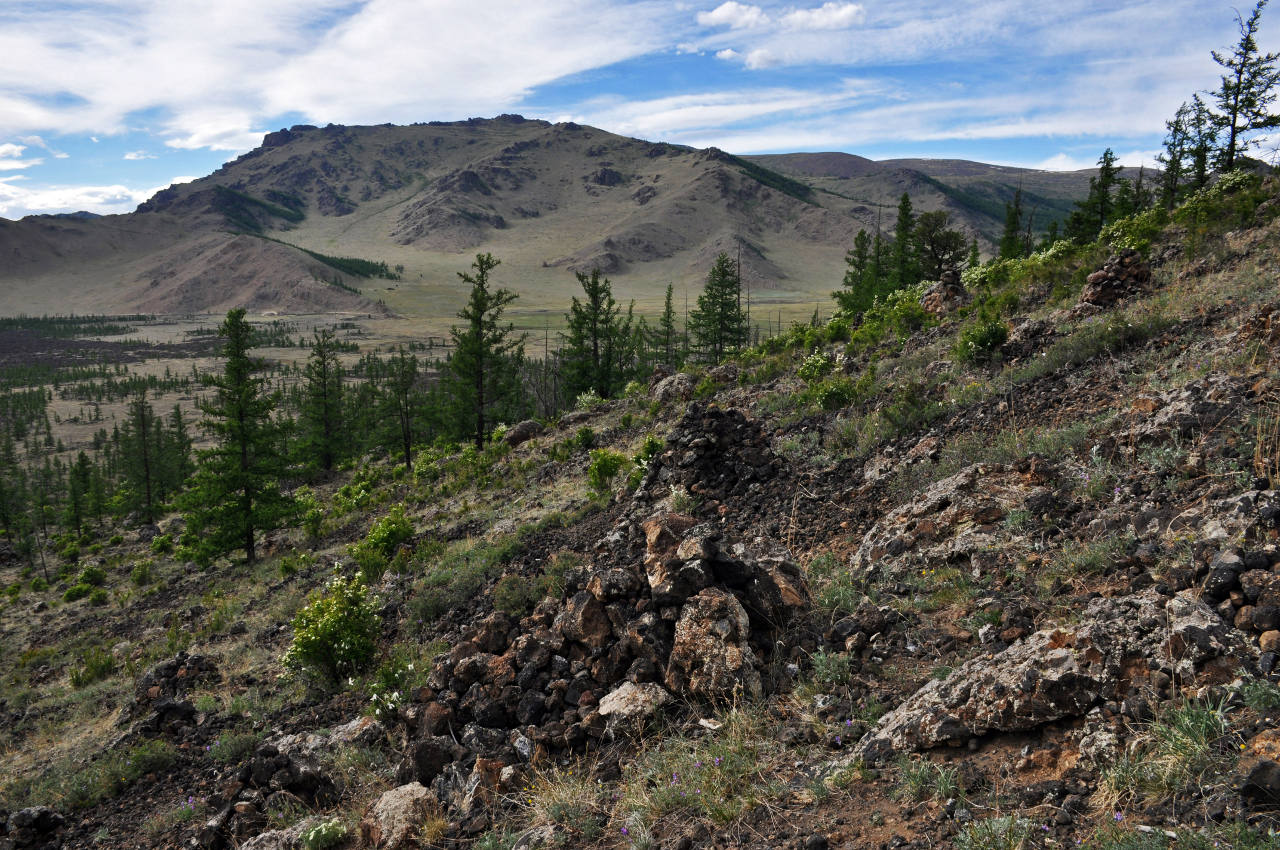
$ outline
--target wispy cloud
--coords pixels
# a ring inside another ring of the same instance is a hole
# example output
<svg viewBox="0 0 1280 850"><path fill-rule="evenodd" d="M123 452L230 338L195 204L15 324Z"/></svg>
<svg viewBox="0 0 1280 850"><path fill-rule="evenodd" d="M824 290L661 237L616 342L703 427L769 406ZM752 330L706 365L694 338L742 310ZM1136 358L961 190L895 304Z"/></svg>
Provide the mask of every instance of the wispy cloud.
<svg viewBox="0 0 1280 850"><path fill-rule="evenodd" d="M17 170L29 168L41 164L44 160L40 158L28 159L21 158L27 146L10 143L2 143L0 147L0 171Z"/></svg>
<svg viewBox="0 0 1280 850"><path fill-rule="evenodd" d="M156 155L143 150L127 151L123 156L123 159L127 161L138 161L151 159L155 159Z"/></svg>

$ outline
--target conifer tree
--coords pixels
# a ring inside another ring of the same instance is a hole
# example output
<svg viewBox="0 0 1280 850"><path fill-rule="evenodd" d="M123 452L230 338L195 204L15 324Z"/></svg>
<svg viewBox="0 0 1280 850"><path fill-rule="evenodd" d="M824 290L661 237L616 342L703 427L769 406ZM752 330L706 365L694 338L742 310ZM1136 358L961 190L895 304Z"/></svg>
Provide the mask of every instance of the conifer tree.
<svg viewBox="0 0 1280 850"><path fill-rule="evenodd" d="M304 372L305 384L300 416L301 446L308 465L327 472L344 456L347 443L343 427L343 370L338 357L337 344L333 331L327 328L315 332L309 357Z"/></svg>
<svg viewBox="0 0 1280 850"><path fill-rule="evenodd" d="M854 240L853 246L845 255L846 270L842 282L842 289L833 292L832 296L841 310L849 314L863 313L873 303L876 293L875 282L872 277L872 239L865 229L860 229Z"/></svg>
<svg viewBox="0 0 1280 850"><path fill-rule="evenodd" d="M242 309L231 310L219 329L226 361L222 375L213 379L214 397L201 403L202 425L216 441L214 446L199 453L199 466L180 502L188 523L181 542L187 555L203 565L237 548L244 549L248 563L256 561L256 533L284 526L295 513L294 499L281 491L281 481L289 473L279 443L280 423L271 417L280 394L267 391L265 379L255 375L264 365L250 355L254 335Z"/></svg>
<svg viewBox="0 0 1280 850"><path fill-rule="evenodd" d="M1245 137L1254 132L1280 127L1280 115L1271 114L1270 109L1277 96L1276 86L1280 81L1280 53L1261 53L1255 40L1261 13L1269 0L1258 0L1247 21L1237 11L1236 18L1240 39L1230 53L1210 52L1214 61L1225 70L1218 88L1212 94L1218 110L1212 120L1216 129L1225 134L1224 145L1219 153L1218 163L1223 171L1231 171L1236 167L1238 156L1250 147L1252 141Z"/></svg>
<svg viewBox="0 0 1280 850"><path fill-rule="evenodd" d="M502 315L506 307L519 296L503 288L490 290L488 273L500 263L491 254L477 254L472 273L459 272L459 277L472 286L468 302L458 315L464 324L452 328L453 349L445 365L442 377L447 394L454 400L456 433L469 435L478 449L482 449L497 416L507 415L514 419L528 409L519 390L520 366L524 358L523 347L525 335L515 333L512 324L502 325Z"/></svg>
<svg viewBox="0 0 1280 850"><path fill-rule="evenodd" d="M916 244L914 238L915 218L909 193L904 192L900 199L894 233L892 248L892 257L887 292L915 285L920 279L917 261Z"/></svg>
<svg viewBox="0 0 1280 850"><path fill-rule="evenodd" d="M740 282L737 263L722 251L717 257L707 277L703 292L697 299L697 306L689 318L691 342L705 362L717 364L744 345L747 339L747 325L740 304Z"/></svg>
<svg viewBox="0 0 1280 850"><path fill-rule="evenodd" d="M1024 237L1023 227L1024 219L1022 205L1022 191L1019 187L1015 192L1012 202L1005 204L1006 217L999 246L999 256L1003 259L1013 259L1025 257L1029 248Z"/></svg>
<svg viewBox="0 0 1280 850"><path fill-rule="evenodd" d="M1124 167L1116 165L1116 159L1112 150L1107 148L1098 161L1099 174L1090 180L1089 194L1083 201L1079 201L1067 221L1066 231L1068 238L1080 243L1091 242L1096 239L1104 226L1113 220L1115 213L1114 199L1119 173Z"/></svg>
<svg viewBox="0 0 1280 850"><path fill-rule="evenodd" d="M123 479L133 494L132 504L139 512L145 521L152 522L159 514L159 500L156 493L158 460L154 440L155 414L144 390L129 402L127 412L128 418L120 432L120 439Z"/></svg>
<svg viewBox="0 0 1280 850"><path fill-rule="evenodd" d="M412 450L417 432L416 424L422 401L418 388L419 364L416 356L408 353L401 348L388 361L388 370L383 387L383 405L386 419L390 424L404 464L408 469L412 464Z"/></svg>
<svg viewBox="0 0 1280 850"><path fill-rule="evenodd" d="M575 399L581 393L593 390L603 398L613 398L631 377L627 353L631 346L631 317L623 318L621 309L613 297L609 278L600 276L600 269L593 269L590 275L580 272L574 273L584 292L584 299L572 298L570 312L566 315L567 329L561 354L567 395Z"/></svg>
<svg viewBox="0 0 1280 850"><path fill-rule="evenodd" d="M683 345L680 334L676 327L676 316L673 303L673 284L669 283L665 294L663 311L652 333L652 348L663 364L673 368L678 367Z"/></svg>

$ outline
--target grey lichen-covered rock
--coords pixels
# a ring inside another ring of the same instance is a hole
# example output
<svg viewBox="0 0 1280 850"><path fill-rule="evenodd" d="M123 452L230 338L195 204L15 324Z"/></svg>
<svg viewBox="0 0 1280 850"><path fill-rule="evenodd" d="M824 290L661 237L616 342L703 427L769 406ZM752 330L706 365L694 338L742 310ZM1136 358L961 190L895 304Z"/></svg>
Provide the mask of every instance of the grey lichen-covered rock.
<svg viewBox="0 0 1280 850"><path fill-rule="evenodd" d="M855 745L851 758L880 763L898 753L922 750L991 733L1026 730L1061 719L1083 715L1103 700L1114 698L1148 673L1151 663L1188 684L1204 679L1229 682L1239 668L1256 664L1256 650L1201 602L1183 597L1165 598L1150 590L1126 597L1094 600L1085 610L1078 624L1039 631L996 655L976 656L943 680L932 680L885 717Z"/></svg>
<svg viewBox="0 0 1280 850"><path fill-rule="evenodd" d="M303 847L302 836L324 822L324 818L312 816L304 819L285 829L267 831L253 837L239 845L240 850L299 850Z"/></svg>
<svg viewBox="0 0 1280 850"><path fill-rule="evenodd" d="M650 397L656 401L663 404L686 401L693 397L694 383L690 375L681 372L663 379L656 384L650 392Z"/></svg>
<svg viewBox="0 0 1280 850"><path fill-rule="evenodd" d="M386 791L372 807L359 827L364 845L382 850L394 850L411 846L414 834L426 817L437 804L433 793L417 781Z"/></svg>
<svg viewBox="0 0 1280 850"><path fill-rule="evenodd" d="M627 680L600 700L598 710L600 715L609 719L611 726L621 723L637 721L651 716L672 699L671 695L659 685L651 683L639 684Z"/></svg>
<svg viewBox="0 0 1280 850"><path fill-rule="evenodd" d="M721 702L740 696L754 699L761 697L762 687L755 656L749 645L750 627L747 612L732 594L720 588L710 587L691 597L682 609L676 625L673 646L667 667L666 684L669 690L712 702Z"/></svg>

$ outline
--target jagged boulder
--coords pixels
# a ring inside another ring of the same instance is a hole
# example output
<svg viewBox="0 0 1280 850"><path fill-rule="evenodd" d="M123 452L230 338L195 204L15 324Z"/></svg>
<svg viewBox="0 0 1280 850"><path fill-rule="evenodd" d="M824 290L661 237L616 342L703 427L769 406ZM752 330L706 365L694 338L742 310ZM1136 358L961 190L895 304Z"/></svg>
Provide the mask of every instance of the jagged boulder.
<svg viewBox="0 0 1280 850"><path fill-rule="evenodd" d="M636 724L652 716L672 699L671 694L660 686L652 683L640 684L628 681L623 683L600 700L598 710L601 716L607 718L610 727L615 729L621 726Z"/></svg>
<svg viewBox="0 0 1280 850"><path fill-rule="evenodd" d="M423 821L435 807L436 802L433 793L417 781L387 791L375 802L360 825L361 838L365 846L382 850L398 850L416 845L414 835Z"/></svg>
<svg viewBox="0 0 1280 850"><path fill-rule="evenodd" d="M320 805L326 805L336 800L338 795L334 780L321 770L317 762L309 756L281 752L276 746L264 743L257 748L252 759L241 767L238 778L243 785L273 793L283 793Z"/></svg>
<svg viewBox="0 0 1280 850"><path fill-rule="evenodd" d="M931 681L886 716L854 746L851 758L880 763L898 753L917 751L948 743L958 743L990 733L1027 730L1068 717L1082 716L1100 702L1119 697L1154 667L1187 684L1230 681L1241 666L1253 667L1258 653L1202 602L1182 597L1165 598L1150 590L1126 597L1094 600L1085 610L1078 624L1040 631L993 656L977 656L956 669L946 679Z"/></svg>
<svg viewBox="0 0 1280 850"><path fill-rule="evenodd" d="M756 658L749 644L750 626L748 614L732 593L712 586L691 597L682 609L675 628L673 645L667 666L666 685L672 691L710 702L724 702L736 697L759 698L763 692Z"/></svg>
<svg viewBox="0 0 1280 850"><path fill-rule="evenodd" d="M686 401L693 397L694 383L691 377L686 373L680 372L662 379L655 384L650 392L650 398L662 404Z"/></svg>

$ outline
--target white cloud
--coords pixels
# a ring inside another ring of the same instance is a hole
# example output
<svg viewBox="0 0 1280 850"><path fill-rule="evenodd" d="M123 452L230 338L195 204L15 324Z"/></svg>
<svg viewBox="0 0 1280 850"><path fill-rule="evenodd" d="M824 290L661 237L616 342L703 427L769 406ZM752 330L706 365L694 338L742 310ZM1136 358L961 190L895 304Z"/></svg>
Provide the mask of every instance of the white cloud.
<svg viewBox="0 0 1280 850"><path fill-rule="evenodd" d="M731 48L727 48L717 51L715 55L717 59L729 61L738 58L740 54Z"/></svg>
<svg viewBox="0 0 1280 850"><path fill-rule="evenodd" d="M128 151L123 155L123 159L129 161L137 161L142 160L155 159L156 155L149 153L146 150Z"/></svg>
<svg viewBox="0 0 1280 850"><path fill-rule="evenodd" d="M17 170L24 169L41 164L44 161L40 158L28 159L21 158L27 146L10 143L2 143L0 147L0 171Z"/></svg>
<svg viewBox="0 0 1280 850"><path fill-rule="evenodd" d="M54 148L50 145L39 135L29 135L20 138L19 141L28 146L38 147L46 151L56 159L68 159L70 155Z"/></svg>
<svg viewBox="0 0 1280 850"><path fill-rule="evenodd" d="M1041 170L1052 171L1075 171L1097 168L1098 154L1077 156L1062 152L1053 156L1027 166ZM1133 150L1116 154L1117 163L1127 169L1131 169L1134 173L1120 175L1126 177L1134 178L1138 169L1144 166L1149 170L1159 167L1154 158L1161 151L1153 150Z"/></svg>
<svg viewBox="0 0 1280 850"><path fill-rule="evenodd" d="M0 178L0 217L15 219L28 215L85 211L101 214L115 214L131 212L140 204L168 185L141 189L136 189L120 184L95 186L91 185L49 186L30 188L20 182L22 177ZM196 178L186 176L174 177L172 183L184 183Z"/></svg>
<svg viewBox="0 0 1280 850"><path fill-rule="evenodd" d="M759 48L749 51L745 58L744 63L747 68L755 70L773 67L782 64L782 60L777 56L768 48Z"/></svg>
<svg viewBox="0 0 1280 850"><path fill-rule="evenodd" d="M689 11L658 0L491 0L479 4L469 0L364 0L221 0L212 4L175 3L170 0L103 0L79 4L21 4L0 29L0 133L62 132L101 135L140 129L156 132L173 147L237 150L257 145L274 116L296 112L313 123L376 123L458 118L513 110L538 85L670 47L682 29L693 30ZM565 32L581 32L586 38L564 39Z"/></svg>
<svg viewBox="0 0 1280 850"><path fill-rule="evenodd" d="M731 29L746 29L767 26L770 22L769 16L758 6L740 3L735 0L727 0L712 11L698 13L696 19L699 24L705 27L727 26Z"/></svg>
<svg viewBox="0 0 1280 850"><path fill-rule="evenodd" d="M806 10L800 9L792 10L783 15L780 22L784 28L799 30L845 30L862 22L865 18L865 10L860 4L843 2L825 2L821 7Z"/></svg>

